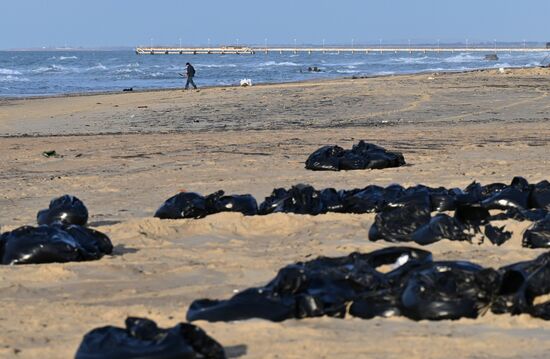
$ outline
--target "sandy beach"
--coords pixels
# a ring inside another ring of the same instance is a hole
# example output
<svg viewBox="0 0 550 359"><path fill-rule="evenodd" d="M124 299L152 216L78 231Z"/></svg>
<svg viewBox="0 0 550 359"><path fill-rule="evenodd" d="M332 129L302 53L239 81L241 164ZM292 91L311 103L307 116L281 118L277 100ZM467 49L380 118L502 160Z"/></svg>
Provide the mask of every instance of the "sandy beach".
<svg viewBox="0 0 550 359"><path fill-rule="evenodd" d="M146 316L167 327L183 321L190 302L200 298L228 298L237 290L267 283L284 265L321 256L338 256L388 247L390 243L368 241L368 232L375 215L330 214L314 216L284 214L250 217L225 212L198 220L158 220L152 214L169 197L183 190L206 194L222 189L229 194L252 193L260 202L275 188L301 183L340 189L397 183L407 186L418 184L463 188L473 181L509 183L514 176L522 176L533 183L550 178L550 69L536 68L499 71L495 70L442 74L438 73L300 83L202 89L198 92L176 90L12 100L0 100L0 224L2 232L27 224L35 225L37 211L46 208L51 198L67 193L81 198L90 210L90 226L108 234L115 246L114 255L92 262L0 267L0 358L71 358L85 333L96 327L108 325L122 326L126 316ZM320 318L274 323L258 320L224 323L195 322L226 347L229 355L247 358L547 358L549 347L550 323L530 317L488 314L476 320L417 322L402 318L368 320ZM408 165L392 169L342 172L314 172L303 169L306 156L324 144L336 144L346 148L362 139L403 153ZM545 251L521 248L522 233L531 223L510 221L503 222L514 237L501 247L444 241L426 247L436 259L467 260L494 267L534 258ZM45 158L41 152L55 150L59 157Z"/></svg>

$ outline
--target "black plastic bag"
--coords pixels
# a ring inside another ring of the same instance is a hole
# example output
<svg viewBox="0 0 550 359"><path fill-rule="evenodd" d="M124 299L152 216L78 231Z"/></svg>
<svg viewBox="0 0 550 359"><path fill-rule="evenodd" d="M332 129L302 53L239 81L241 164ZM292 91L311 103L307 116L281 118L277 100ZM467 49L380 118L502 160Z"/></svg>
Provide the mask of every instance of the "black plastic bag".
<svg viewBox="0 0 550 359"><path fill-rule="evenodd" d="M361 141L357 145L353 145L352 150L345 150L338 146L323 146L310 155L306 161L305 168L312 170L330 170L334 171L345 170L372 169L380 169L405 165L405 161L403 155L397 152L390 152L379 146Z"/></svg>
<svg viewBox="0 0 550 359"><path fill-rule="evenodd" d="M49 208L39 211L37 215L37 223L40 225L48 225L57 222L68 224L74 224L83 226L86 225L88 218L88 211L83 202L76 197L69 195L64 195L50 201Z"/></svg>
<svg viewBox="0 0 550 359"><path fill-rule="evenodd" d="M384 209L376 215L375 220L369 231L369 240L373 241L384 240L392 242L408 242L413 240L412 235L416 230L430 222L431 203L427 191L422 190L407 194L396 201L388 204Z"/></svg>
<svg viewBox="0 0 550 359"><path fill-rule="evenodd" d="M491 242L492 243L499 246L506 242L507 241L512 238L512 233L504 230L505 226L499 227L498 227L490 225L486 225L485 228L485 232L484 230L485 235Z"/></svg>
<svg viewBox="0 0 550 359"><path fill-rule="evenodd" d="M328 206L324 202L327 197L321 196L321 192L308 185L300 184L292 187L288 190L282 188L274 189L270 197L266 197L259 207L258 214L263 215L280 212L289 213L317 215L327 212ZM336 197L331 197L331 206L339 206Z"/></svg>
<svg viewBox="0 0 550 359"><path fill-rule="evenodd" d="M546 320L550 320L550 299L543 302L537 301L537 298L547 296L550 292L550 253L544 253L534 260L516 263L499 269L501 276L501 280L497 295L491 308L493 312L497 314L508 313L515 315L525 313Z"/></svg>
<svg viewBox="0 0 550 359"><path fill-rule="evenodd" d="M207 197L207 205L209 212L213 213L226 212L238 212L248 216L256 215L258 211L257 203L254 197L249 194L241 195L224 195L224 191L219 191Z"/></svg>
<svg viewBox="0 0 550 359"><path fill-rule="evenodd" d="M550 248L550 213L545 218L539 221L535 222L533 226L529 229L525 231L522 242L523 247L532 248Z"/></svg>
<svg viewBox="0 0 550 359"><path fill-rule="evenodd" d="M468 231L470 228L454 218L444 214L438 214L429 220L430 222L418 228L412 233L411 240L422 245L427 245L438 241L444 239L455 241L471 241L474 235L472 231Z"/></svg>
<svg viewBox="0 0 550 359"><path fill-rule="evenodd" d="M208 215L223 212L238 212L247 215L253 215L257 214L257 204L255 199L250 195L238 195L226 196L223 191L219 191L205 197L199 194L192 192L182 192L168 199L156 212L154 216L161 219L167 219L202 218Z"/></svg>
<svg viewBox="0 0 550 359"><path fill-rule="evenodd" d="M306 169L319 170L330 170L337 171L340 169L339 164L341 156L344 152L343 148L336 146L323 146L310 155L306 162Z"/></svg>
<svg viewBox="0 0 550 359"><path fill-rule="evenodd" d="M385 206L386 202L384 188L378 186L372 185L361 189L346 191L342 191L341 195L342 201L342 211L346 213L369 213L378 212Z"/></svg>
<svg viewBox="0 0 550 359"><path fill-rule="evenodd" d="M161 219L172 219L195 218L203 218L209 214L207 208L205 196L192 192L182 192L166 200L164 204L157 210L154 216Z"/></svg>
<svg viewBox="0 0 550 359"><path fill-rule="evenodd" d="M534 185L530 194L529 201L529 206L532 208L538 208L543 209L550 212L550 183L545 180Z"/></svg>
<svg viewBox="0 0 550 359"><path fill-rule="evenodd" d="M462 318L477 318L482 310L489 308L493 294L498 285L498 274L495 270L486 269L468 262L435 262L415 270L407 280L400 297L402 315L414 320L442 320L449 319L454 320Z"/></svg>
<svg viewBox="0 0 550 359"><path fill-rule="evenodd" d="M356 298L362 293L391 288L411 269L431 261L431 253L422 250L404 247L396 247L375 251L369 254L353 253L345 257L331 258L321 257L308 262L292 264L281 269L273 280L263 287L247 289L228 300L215 300L203 299L192 302L187 314L187 320L228 321L261 318L273 321L281 321L285 319L324 316L345 317L347 304ZM378 268L385 265L393 265L397 267L386 273L379 272Z"/></svg>
<svg viewBox="0 0 550 359"><path fill-rule="evenodd" d="M44 225L38 227L24 226L9 232L3 233L0 237L0 263L5 265L14 264L29 264L97 260L107 254L111 254L113 247L108 237L102 233L82 226L54 224L50 226Z"/></svg>
<svg viewBox="0 0 550 359"><path fill-rule="evenodd" d="M226 358L225 352L222 346L197 326L185 323L181 323L172 328L166 329L158 328L155 322L147 319L130 317L125 320L126 328L121 328L110 326L94 329L85 335L75 355L75 359L196 359L200 358L211 359L222 359Z"/></svg>

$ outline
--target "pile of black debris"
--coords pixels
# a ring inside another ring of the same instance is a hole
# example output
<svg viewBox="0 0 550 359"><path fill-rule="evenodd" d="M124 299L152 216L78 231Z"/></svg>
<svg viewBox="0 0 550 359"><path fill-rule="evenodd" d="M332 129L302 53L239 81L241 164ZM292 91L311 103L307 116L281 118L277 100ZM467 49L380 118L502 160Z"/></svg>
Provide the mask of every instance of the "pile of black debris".
<svg viewBox="0 0 550 359"><path fill-rule="evenodd" d="M195 359L199 358L212 359L222 359L226 358L225 352L222 346L198 327L187 323L181 323L170 329L158 328L154 321L142 318L128 317L125 322L126 328L121 328L110 326L95 329L85 335L76 353L75 359L93 359L97 358L108 359Z"/></svg>
<svg viewBox="0 0 550 359"><path fill-rule="evenodd" d="M281 269L273 280L263 287L246 289L227 300L215 300L203 299L192 302L186 317L188 321L204 320L212 322L242 320L258 318L274 321L312 317L328 316L342 318L348 315L368 319L375 317L404 316L413 320L455 320L461 318L476 318L489 310L497 314L527 314L550 321L550 300L544 296L550 293L550 252L541 255L534 260L516 263L499 269L485 268L473 263L461 261L433 261L430 252L414 248L395 247L378 250L367 254L353 253L345 257L332 258L320 257L311 261L289 265Z"/></svg>
<svg viewBox="0 0 550 359"><path fill-rule="evenodd" d="M385 187L370 185L364 188L338 191L333 188L318 190L311 186L302 184L294 186L289 189L277 188L259 206L251 195L238 195L226 196L222 191L206 196L188 192L181 193L167 200L154 216L165 219L201 218L211 214L227 211L239 212L245 215L265 215L278 212L315 215L331 212L346 213L378 213L368 236L372 241L383 240L394 242L414 242L425 245L444 239L473 242L477 238L480 242L487 237L493 244L500 245L510 239L512 234L504 228L491 225L491 221L508 219L536 222L534 226L524 234L523 245L530 248L550 248L550 219L548 215L550 208L550 184L547 180L531 185L523 177L515 177L510 184L494 183L483 186L474 182L464 189L440 187L436 188L420 185L406 188L396 184Z"/></svg>
<svg viewBox="0 0 550 359"><path fill-rule="evenodd" d="M348 170L379 169L402 166L405 165L405 160L402 154L398 152L390 152L383 148L374 144L368 143L361 140L357 145L353 145L351 150L345 150L338 146L323 146L310 155L306 161L305 168L312 170L329 170L333 171Z"/></svg>
<svg viewBox="0 0 550 359"><path fill-rule="evenodd" d="M98 260L106 254L111 254L113 249L110 239L104 234L98 231L85 227L88 219L88 211L83 202L73 196L65 195L51 201L48 209L39 211L37 217L38 227L24 226L9 232L3 233L0 237L0 263L5 265L81 261Z"/></svg>

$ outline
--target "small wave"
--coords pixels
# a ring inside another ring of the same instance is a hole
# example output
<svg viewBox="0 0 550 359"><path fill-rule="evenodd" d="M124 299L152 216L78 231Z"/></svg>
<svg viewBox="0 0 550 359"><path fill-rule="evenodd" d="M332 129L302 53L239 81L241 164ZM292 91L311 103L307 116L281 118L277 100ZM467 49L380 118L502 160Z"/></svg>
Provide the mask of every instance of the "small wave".
<svg viewBox="0 0 550 359"><path fill-rule="evenodd" d="M143 73L143 71L139 69L135 68L122 68L124 69L119 69L113 72L116 74L121 74L138 73Z"/></svg>
<svg viewBox="0 0 550 359"><path fill-rule="evenodd" d="M336 70L337 73L349 74L353 74L358 73L361 71L355 70Z"/></svg>
<svg viewBox="0 0 550 359"><path fill-rule="evenodd" d="M86 71L103 70L108 70L108 68L102 64L100 63L97 64L97 65L90 67L84 70Z"/></svg>
<svg viewBox="0 0 550 359"><path fill-rule="evenodd" d="M276 66L300 66L299 64L292 62L282 62L269 61L262 63L258 64L259 67Z"/></svg>
<svg viewBox="0 0 550 359"><path fill-rule="evenodd" d="M482 59L478 56L474 56L469 53L462 53L457 55L442 59L442 62L452 63L456 63L471 62L479 61Z"/></svg>
<svg viewBox="0 0 550 359"><path fill-rule="evenodd" d="M4 68L0 68L0 75L21 75L21 72L18 72L20 71Z"/></svg>
<svg viewBox="0 0 550 359"><path fill-rule="evenodd" d="M67 60L78 59L78 57L74 56L53 56L48 59L50 60L62 60L60 61Z"/></svg>
<svg viewBox="0 0 550 359"><path fill-rule="evenodd" d="M70 69L66 67L61 65L51 64L53 65L39 67L30 71L33 73L38 73L36 74L51 72L60 72L67 71Z"/></svg>
<svg viewBox="0 0 550 359"><path fill-rule="evenodd" d="M380 72L375 72L374 75L383 76L393 75L396 73L393 71L378 71Z"/></svg>
<svg viewBox="0 0 550 359"><path fill-rule="evenodd" d="M15 76L9 75L5 76L0 76L0 82L29 82L30 80L28 78Z"/></svg>
<svg viewBox="0 0 550 359"><path fill-rule="evenodd" d="M404 57L394 58L390 60L391 62L403 64L419 64L430 63L434 61L427 61L431 59L427 56L419 57L409 56L411 57Z"/></svg>
<svg viewBox="0 0 550 359"><path fill-rule="evenodd" d="M217 68L232 67L237 67L237 65L233 64L196 64L196 67L201 68L201 67L208 68Z"/></svg>

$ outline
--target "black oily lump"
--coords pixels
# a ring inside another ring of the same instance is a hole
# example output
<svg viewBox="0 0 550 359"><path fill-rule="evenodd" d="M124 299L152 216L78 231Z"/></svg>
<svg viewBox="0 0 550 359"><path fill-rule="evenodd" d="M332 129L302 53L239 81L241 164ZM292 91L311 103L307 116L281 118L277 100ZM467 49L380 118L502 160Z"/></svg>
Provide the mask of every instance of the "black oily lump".
<svg viewBox="0 0 550 359"><path fill-rule="evenodd" d="M464 261L433 261L431 253L422 249L403 247L391 247L364 254L355 252L347 256L334 258L320 257L311 261L292 264L282 268L274 279L264 286L247 289L226 300L201 299L192 302L187 314L188 321L203 320L212 322L241 320L259 318L274 321L312 317L328 316L342 318L349 315L366 319L377 317L403 316L413 320L456 320L462 318L476 318L490 310L496 314L526 314L550 321L550 302L546 297L550 292L550 253L543 254L534 260L516 263L497 270Z"/></svg>
<svg viewBox="0 0 550 359"><path fill-rule="evenodd" d="M76 359L191 359L203 358L208 359L225 359L226 355L222 346L197 326L186 323L180 323L173 327L168 329L159 328L154 321L144 318L128 317L125 322L125 328L107 326L95 329L85 335L75 355Z"/></svg>
<svg viewBox="0 0 550 359"><path fill-rule="evenodd" d="M404 157L401 153L388 151L382 147L361 140L358 144L354 145L351 150L346 150L338 146L323 146L310 155L305 163L305 168L311 170L319 171L326 170L336 171L345 170L380 169L392 167L397 167L405 165L405 161Z"/></svg>
<svg viewBox="0 0 550 359"><path fill-rule="evenodd" d="M0 264L6 265L25 264L39 264L44 263L98 260L104 256L112 253L113 246L108 236L96 230L85 227L88 216L88 212L83 202L73 196L65 195L51 201L50 208L39 212L37 216L39 227L23 226L0 235Z"/></svg>

